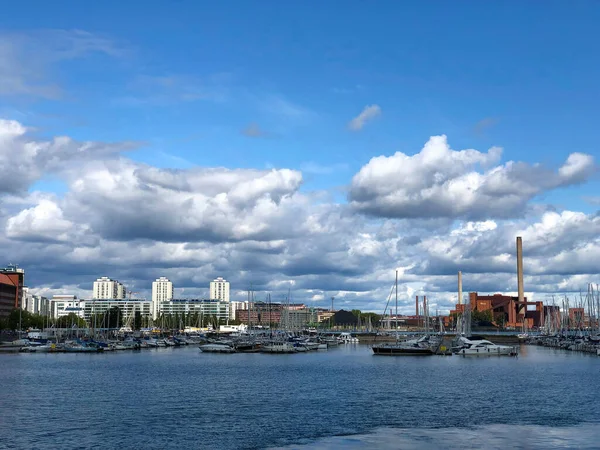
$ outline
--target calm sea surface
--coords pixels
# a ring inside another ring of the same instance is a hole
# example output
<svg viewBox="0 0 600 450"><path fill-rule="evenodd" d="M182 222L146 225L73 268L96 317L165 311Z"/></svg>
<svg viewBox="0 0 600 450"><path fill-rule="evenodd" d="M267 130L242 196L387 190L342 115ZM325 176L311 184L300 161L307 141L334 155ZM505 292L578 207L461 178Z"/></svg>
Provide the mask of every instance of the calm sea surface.
<svg viewBox="0 0 600 450"><path fill-rule="evenodd" d="M398 448L415 449L438 448L600 448L600 357L535 347L523 347L519 358L403 357L374 357L368 347L353 345L325 352L290 355L247 354L220 355L200 353L196 346L100 354L30 354L0 355L0 448L136 448L155 449L178 448Z"/></svg>

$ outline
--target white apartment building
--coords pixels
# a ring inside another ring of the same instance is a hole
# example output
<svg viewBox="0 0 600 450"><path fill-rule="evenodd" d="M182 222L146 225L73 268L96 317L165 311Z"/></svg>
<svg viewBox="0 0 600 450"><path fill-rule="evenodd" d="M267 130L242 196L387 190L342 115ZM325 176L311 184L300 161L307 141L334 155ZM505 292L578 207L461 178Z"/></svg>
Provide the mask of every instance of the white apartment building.
<svg viewBox="0 0 600 450"><path fill-rule="evenodd" d="M32 294L29 292L28 288L23 288L23 301L21 305L23 310L29 312L33 314L37 314L45 316L48 316L50 312L50 300L45 297Z"/></svg>
<svg viewBox="0 0 600 450"><path fill-rule="evenodd" d="M50 313L51 317L56 319L67 315L71 313L76 313L79 317L84 318L84 313L85 301L79 299L74 295L54 295L50 301Z"/></svg>
<svg viewBox="0 0 600 450"><path fill-rule="evenodd" d="M162 302L169 301L173 298L174 294L173 285L171 281L165 277L161 277L152 282L152 316L155 321L159 314L160 305Z"/></svg>
<svg viewBox="0 0 600 450"><path fill-rule="evenodd" d="M83 302L83 316L86 321L90 322L93 316L103 314L111 308L116 307L120 309L123 323L131 326L131 323L137 311L143 316L150 316L152 312L152 303L150 300L142 299L118 299L100 300L90 300ZM98 328L102 328L104 324L96 322L93 325Z"/></svg>
<svg viewBox="0 0 600 450"><path fill-rule="evenodd" d="M210 299L214 300L218 300L226 302L230 302L230 283L221 277L218 277L210 283Z"/></svg>
<svg viewBox="0 0 600 450"><path fill-rule="evenodd" d="M96 280L93 284L93 299L126 299L126 290L123 284L116 280L113 280L107 277L101 277Z"/></svg>
<svg viewBox="0 0 600 450"><path fill-rule="evenodd" d="M169 315L180 314L191 314L198 313L199 315L210 316L214 316L220 319L227 320L230 315L230 303L218 300L192 299L173 299L168 301L160 303L159 310L159 314Z"/></svg>

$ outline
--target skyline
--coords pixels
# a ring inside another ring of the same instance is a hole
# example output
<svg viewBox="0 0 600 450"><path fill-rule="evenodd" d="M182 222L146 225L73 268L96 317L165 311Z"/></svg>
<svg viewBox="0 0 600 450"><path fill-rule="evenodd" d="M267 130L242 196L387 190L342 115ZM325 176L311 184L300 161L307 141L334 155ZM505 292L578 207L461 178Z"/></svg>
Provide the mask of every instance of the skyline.
<svg viewBox="0 0 600 450"><path fill-rule="evenodd" d="M457 271L462 271L464 292L517 293L515 236L523 236L525 296L546 302L548 295L584 291L588 282L599 283L600 226L596 128L600 64L592 58L600 9L598 2L524 4L519 8L498 2L421 5L382 3L377 9L361 3L284 6L276 2L213 4L205 2L149 2L144 9L109 1L84 7L76 2L8 4L0 23L0 246L5 251L0 266L13 262L26 270L26 285L39 294L91 292L91 282L101 275L116 277L132 291L150 292L152 281L165 275L183 296L199 295L217 275L231 281L231 300L243 300L250 285L279 301L291 290L294 301L326 307L334 296L337 308L382 312L398 269L402 313L414 309L414 295L427 295L432 306L447 312L456 302Z"/></svg>

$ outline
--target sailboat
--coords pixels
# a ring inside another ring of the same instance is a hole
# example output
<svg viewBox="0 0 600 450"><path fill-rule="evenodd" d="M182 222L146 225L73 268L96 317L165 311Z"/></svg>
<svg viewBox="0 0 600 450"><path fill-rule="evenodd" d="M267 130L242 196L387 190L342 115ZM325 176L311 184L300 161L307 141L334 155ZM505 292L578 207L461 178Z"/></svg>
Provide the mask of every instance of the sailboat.
<svg viewBox="0 0 600 450"><path fill-rule="evenodd" d="M524 340L529 338L527 323L527 319L525 317L523 320L522 333L519 333L517 336L519 340Z"/></svg>
<svg viewBox="0 0 600 450"><path fill-rule="evenodd" d="M402 342L377 344L372 346L372 348L374 355L403 356L429 356L435 354L435 343L430 342L430 337L428 332L426 335L418 339L415 339ZM396 322L397 324L398 312L398 271L396 271L395 291L396 305ZM396 336L397 334L397 325L396 327Z"/></svg>

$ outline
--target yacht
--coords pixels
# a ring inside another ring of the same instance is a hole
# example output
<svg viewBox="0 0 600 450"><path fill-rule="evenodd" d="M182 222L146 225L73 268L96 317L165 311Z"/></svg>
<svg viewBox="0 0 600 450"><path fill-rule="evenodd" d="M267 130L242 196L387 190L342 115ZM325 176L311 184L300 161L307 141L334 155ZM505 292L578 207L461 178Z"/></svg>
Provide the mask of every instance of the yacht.
<svg viewBox="0 0 600 450"><path fill-rule="evenodd" d="M517 348L512 346L499 345L495 344L488 340L481 339L475 340L471 340L465 337L461 337L459 340L459 347L455 349L455 353L462 356L516 356L518 353Z"/></svg>
<svg viewBox="0 0 600 450"><path fill-rule="evenodd" d="M357 337L353 337L350 333L346 332L342 332L338 338L338 340L342 343L348 344L352 344L359 343L359 339Z"/></svg>
<svg viewBox="0 0 600 450"><path fill-rule="evenodd" d="M231 353L235 352L235 349L229 345L225 344L214 343L210 343L199 346L201 352L206 353Z"/></svg>
<svg viewBox="0 0 600 450"><path fill-rule="evenodd" d="M422 336L423 337L406 341L394 343L384 343L372 346L372 349L375 355L404 356L427 356L434 355L439 343L434 339L430 339L429 335Z"/></svg>
<svg viewBox="0 0 600 450"><path fill-rule="evenodd" d="M293 343L281 341L282 342L270 342L263 345L260 352L267 353L294 353L297 351Z"/></svg>

